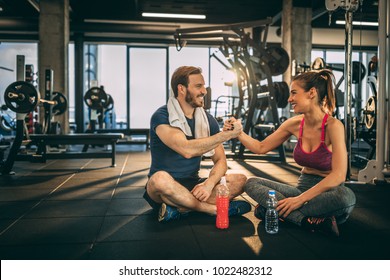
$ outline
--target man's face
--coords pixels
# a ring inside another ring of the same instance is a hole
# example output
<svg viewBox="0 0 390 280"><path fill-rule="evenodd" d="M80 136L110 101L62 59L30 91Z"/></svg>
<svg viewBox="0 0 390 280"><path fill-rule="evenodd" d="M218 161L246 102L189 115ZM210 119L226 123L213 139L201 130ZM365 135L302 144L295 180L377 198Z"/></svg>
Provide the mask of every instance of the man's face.
<svg viewBox="0 0 390 280"><path fill-rule="evenodd" d="M202 107L204 106L204 97L207 93L203 76L200 74L196 74L194 75L190 75L189 77L189 81L187 89L186 87L186 92L185 101L193 107L193 108Z"/></svg>

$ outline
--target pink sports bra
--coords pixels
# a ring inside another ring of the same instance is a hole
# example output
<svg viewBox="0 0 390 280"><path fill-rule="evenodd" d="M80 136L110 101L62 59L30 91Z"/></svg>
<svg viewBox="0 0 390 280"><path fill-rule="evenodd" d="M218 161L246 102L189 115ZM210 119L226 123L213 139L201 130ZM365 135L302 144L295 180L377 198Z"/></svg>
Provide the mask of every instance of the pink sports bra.
<svg viewBox="0 0 390 280"><path fill-rule="evenodd" d="M331 167L332 157L332 153L325 144L325 124L329 114L325 114L322 122L321 131L321 142L318 148L311 152L305 152L302 147L302 137L304 122L304 117L300 124L299 133L299 137L298 142L294 149L293 153L293 157L296 162L297 163L302 166L311 168L316 169L320 171L330 171L332 166Z"/></svg>

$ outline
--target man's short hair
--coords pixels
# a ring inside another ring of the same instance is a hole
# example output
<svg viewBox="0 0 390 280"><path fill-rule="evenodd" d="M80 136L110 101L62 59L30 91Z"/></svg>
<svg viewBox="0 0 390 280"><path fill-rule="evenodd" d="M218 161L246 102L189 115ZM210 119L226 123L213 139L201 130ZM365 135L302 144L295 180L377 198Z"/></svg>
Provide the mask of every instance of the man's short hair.
<svg viewBox="0 0 390 280"><path fill-rule="evenodd" d="M189 80L189 76L192 75L197 74L201 74L203 70L199 67L189 66L182 66L178 68L177 68L173 74L171 78L171 87L173 91L175 98L177 98L178 94L178 85L180 84L186 86L184 87L188 87Z"/></svg>

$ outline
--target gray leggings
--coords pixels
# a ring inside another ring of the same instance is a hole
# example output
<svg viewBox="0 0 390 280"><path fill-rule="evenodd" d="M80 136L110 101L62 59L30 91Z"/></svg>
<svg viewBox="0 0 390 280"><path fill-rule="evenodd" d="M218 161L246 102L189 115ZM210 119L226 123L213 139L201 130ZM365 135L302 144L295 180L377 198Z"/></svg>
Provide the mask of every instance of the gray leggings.
<svg viewBox="0 0 390 280"><path fill-rule="evenodd" d="M351 189L342 184L315 197L298 209L291 212L286 218L286 220L301 226L301 222L304 217L324 217L335 216L338 224L344 223L348 218L354 207L356 202L356 197ZM278 201L288 197L292 197L297 196L314 186L324 178L320 176L305 174L301 174L298 180L298 186L296 187L262 178L255 177L247 180L244 191L252 198L259 203L262 207L266 208L266 201L268 197L268 190L273 189L275 190Z"/></svg>

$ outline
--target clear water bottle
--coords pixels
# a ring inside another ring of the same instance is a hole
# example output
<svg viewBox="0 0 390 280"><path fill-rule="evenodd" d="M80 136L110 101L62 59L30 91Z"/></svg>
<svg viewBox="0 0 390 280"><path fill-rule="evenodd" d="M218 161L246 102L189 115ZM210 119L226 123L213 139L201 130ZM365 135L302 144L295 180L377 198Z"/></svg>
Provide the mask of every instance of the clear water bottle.
<svg viewBox="0 0 390 280"><path fill-rule="evenodd" d="M275 190L269 190L269 196L267 200L267 209L265 217L265 229L267 233L272 234L276 234L278 231L278 212L276 211L276 207L277 203L276 194Z"/></svg>
<svg viewBox="0 0 390 280"><path fill-rule="evenodd" d="M222 176L220 183L217 187L216 200L217 211L216 222L216 227L220 229L227 229L229 226L229 217L228 213L229 207L229 189L226 183L226 178Z"/></svg>

